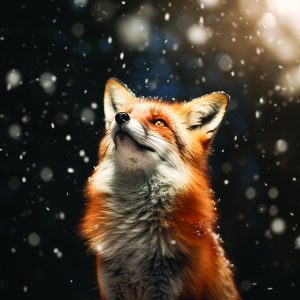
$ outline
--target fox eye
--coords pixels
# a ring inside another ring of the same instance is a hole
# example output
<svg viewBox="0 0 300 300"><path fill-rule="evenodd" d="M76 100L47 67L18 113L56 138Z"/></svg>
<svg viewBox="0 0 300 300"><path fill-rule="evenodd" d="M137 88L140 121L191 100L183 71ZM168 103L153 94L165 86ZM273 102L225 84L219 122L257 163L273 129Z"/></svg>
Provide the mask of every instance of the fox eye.
<svg viewBox="0 0 300 300"><path fill-rule="evenodd" d="M157 119L153 121L153 124L157 127L166 127L167 126L165 121L162 119Z"/></svg>

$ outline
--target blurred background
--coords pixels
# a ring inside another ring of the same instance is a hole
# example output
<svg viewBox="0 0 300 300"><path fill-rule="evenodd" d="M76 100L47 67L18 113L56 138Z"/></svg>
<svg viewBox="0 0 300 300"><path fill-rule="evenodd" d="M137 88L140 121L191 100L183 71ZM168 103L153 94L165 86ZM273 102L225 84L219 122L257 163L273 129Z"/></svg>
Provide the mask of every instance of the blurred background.
<svg viewBox="0 0 300 300"><path fill-rule="evenodd" d="M78 225L84 208L83 185L96 163L98 142L104 129L102 101L105 81L114 75L127 84L139 96L158 96L170 101L174 99L187 100L217 90L224 90L232 96L225 121L214 142L214 152L211 158L212 185L215 191L220 216L219 231L224 241L224 247L235 267L237 284L243 299L300 299L300 204L299 193L300 169L299 148L300 134L300 0L188 0L184 1L54 0L33 1L12 0L1 3L0 32L0 242L0 299L60 299L89 300L98 299L94 262L78 232Z"/></svg>

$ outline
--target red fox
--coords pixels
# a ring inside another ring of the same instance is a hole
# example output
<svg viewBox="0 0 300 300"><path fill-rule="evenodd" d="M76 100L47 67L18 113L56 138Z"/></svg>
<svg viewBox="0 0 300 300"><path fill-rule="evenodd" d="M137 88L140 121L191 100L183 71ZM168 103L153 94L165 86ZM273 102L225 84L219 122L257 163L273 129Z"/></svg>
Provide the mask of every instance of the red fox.
<svg viewBox="0 0 300 300"><path fill-rule="evenodd" d="M166 102L156 99L137 98L126 86L116 79L110 78L106 84L104 98L104 107L106 131L99 148L99 162L93 173L88 179L85 190L87 204L81 225L81 233L88 243L89 247L96 256L97 273L101 299L148 300L152 299L177 300L195 300L204 299L215 300L240 299L234 282L230 264L225 256L217 235L214 231L217 217L207 169L207 163L212 140L224 116L229 98L224 92L217 92L198 98L186 103Z"/></svg>

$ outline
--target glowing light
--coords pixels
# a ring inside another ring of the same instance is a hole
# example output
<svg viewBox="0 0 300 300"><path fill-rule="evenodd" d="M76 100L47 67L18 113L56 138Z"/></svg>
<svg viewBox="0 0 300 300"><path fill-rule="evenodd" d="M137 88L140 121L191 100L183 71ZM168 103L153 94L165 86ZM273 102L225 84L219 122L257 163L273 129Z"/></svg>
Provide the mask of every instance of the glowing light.
<svg viewBox="0 0 300 300"><path fill-rule="evenodd" d="M275 45L275 43L269 43L270 48L277 56L283 60L287 61L291 61L297 58L300 53L299 48L299 44L294 42L296 37L300 38L300 1L296 0L267 0L266 2L268 11L275 15L278 25L276 31L273 36L276 41L280 41L280 45Z"/></svg>
<svg viewBox="0 0 300 300"><path fill-rule="evenodd" d="M241 0L239 1L238 1L240 9L247 17L252 19L256 19L259 14L261 14L262 7L261 3L257 2L258 1Z"/></svg>
<svg viewBox="0 0 300 300"><path fill-rule="evenodd" d="M227 54L221 54L217 56L217 63L220 69L225 72L231 70L233 66L233 61L231 57Z"/></svg>
<svg viewBox="0 0 300 300"><path fill-rule="evenodd" d="M284 233L284 232L286 229L286 222L281 218L276 218L271 222L270 227L271 229L274 234L280 234Z"/></svg>
<svg viewBox="0 0 300 300"><path fill-rule="evenodd" d="M276 199L278 197L279 193L278 189L275 187L271 187L268 192L268 196L272 199Z"/></svg>
<svg viewBox="0 0 300 300"><path fill-rule="evenodd" d="M279 80L280 85L284 86L288 94L293 95L298 94L300 91L300 67L298 66L294 67L292 67L288 68L285 72L283 72Z"/></svg>
<svg viewBox="0 0 300 300"><path fill-rule="evenodd" d="M170 17L170 14L168 13L167 12L164 16L165 21L169 21Z"/></svg>
<svg viewBox="0 0 300 300"><path fill-rule="evenodd" d="M255 198L256 194L256 190L252 187L248 187L245 192L245 194L246 198L250 200Z"/></svg>
<svg viewBox="0 0 300 300"><path fill-rule="evenodd" d="M195 24L188 28L187 32L187 36L191 43L195 44L196 45L203 45L207 42L211 35L208 29L200 25Z"/></svg>
<svg viewBox="0 0 300 300"><path fill-rule="evenodd" d="M204 7L212 8L217 6L220 2L220 0L199 0L200 4L200 5L204 5Z"/></svg>
<svg viewBox="0 0 300 300"><path fill-rule="evenodd" d="M67 171L68 173L73 174L74 173L74 169L70 167L67 169Z"/></svg>
<svg viewBox="0 0 300 300"><path fill-rule="evenodd" d="M284 140L283 139L279 139L279 141L278 139L275 145L275 149L276 153L285 153L288 149L288 143Z"/></svg>
<svg viewBox="0 0 300 300"><path fill-rule="evenodd" d="M300 250L300 236L298 236L295 240L295 249L296 249Z"/></svg>
<svg viewBox="0 0 300 300"><path fill-rule="evenodd" d="M299 10L300 6L299 0L268 0L268 5L273 7L278 13L282 15L293 14L295 10Z"/></svg>
<svg viewBox="0 0 300 300"><path fill-rule="evenodd" d="M126 46L141 50L144 49L148 42L150 37L150 24L147 18L139 16L133 15L129 15L120 21L117 26L117 30L119 38Z"/></svg>
<svg viewBox="0 0 300 300"><path fill-rule="evenodd" d="M30 245L34 247L38 246L40 243L40 237L37 233L33 232L28 236L27 240Z"/></svg>
<svg viewBox="0 0 300 300"><path fill-rule="evenodd" d="M88 108L84 108L81 112L80 114L81 120L82 122L86 123L93 124L95 120L95 113L91 108L87 107Z"/></svg>
<svg viewBox="0 0 300 300"><path fill-rule="evenodd" d="M272 13L268 12L267 12L263 14L260 20L260 24L264 27L262 28L269 29L274 29L275 25L276 27L276 22L277 22L275 17Z"/></svg>
<svg viewBox="0 0 300 300"><path fill-rule="evenodd" d="M43 181L47 182L51 181L53 177L53 173L52 169L48 167L44 167L40 172L40 176Z"/></svg>
<svg viewBox="0 0 300 300"><path fill-rule="evenodd" d="M267 31L263 31L261 35L262 40L265 45L270 49L277 58L284 62L288 62L297 58L299 54L299 50L295 43L295 41L291 39L289 35L286 35L285 31L281 28L277 28L277 30Z"/></svg>
<svg viewBox="0 0 300 300"><path fill-rule="evenodd" d="M15 69L11 69L6 75L6 81L7 87L6 85L7 90L12 90L10 89L15 88L22 84L22 77L21 72Z"/></svg>
<svg viewBox="0 0 300 300"><path fill-rule="evenodd" d="M52 94L55 92L56 88L56 80L57 80L56 76L49 72L45 72L43 73L42 73L39 79L40 86L42 87L47 94Z"/></svg>
<svg viewBox="0 0 300 300"><path fill-rule="evenodd" d="M66 216L64 212L59 212L56 216L58 219L63 220L67 217Z"/></svg>
<svg viewBox="0 0 300 300"><path fill-rule="evenodd" d="M300 0L274 0L254 1L240 0L239 2L241 11L243 12L248 19L257 22L258 26L265 30L258 30L259 34L257 35L269 51L273 53L276 57L279 60L283 63L289 63L298 60L300 53L299 41L300 41ZM258 56L262 53L259 51Z"/></svg>
<svg viewBox="0 0 300 300"><path fill-rule="evenodd" d="M20 137L22 133L22 128L17 124L13 124L9 126L8 130L8 134L12 139L16 139L20 138Z"/></svg>
<svg viewBox="0 0 300 300"><path fill-rule="evenodd" d="M73 2L75 6L81 7L85 7L88 3L88 0L74 0Z"/></svg>
<svg viewBox="0 0 300 300"><path fill-rule="evenodd" d="M56 258L60 258L64 255L63 254L58 248L54 248L53 251L53 253L58 257Z"/></svg>

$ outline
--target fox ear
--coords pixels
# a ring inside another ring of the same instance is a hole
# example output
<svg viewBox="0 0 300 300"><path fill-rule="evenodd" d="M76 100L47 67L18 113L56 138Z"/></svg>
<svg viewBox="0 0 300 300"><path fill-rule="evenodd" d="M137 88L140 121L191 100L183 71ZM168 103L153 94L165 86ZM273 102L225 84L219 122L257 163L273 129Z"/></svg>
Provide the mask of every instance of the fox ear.
<svg viewBox="0 0 300 300"><path fill-rule="evenodd" d="M184 105L186 108L186 114L188 129L193 130L201 130L205 134L208 139L212 138L214 134L217 130L222 120L227 108L229 100L229 96L223 92L215 92L192 100Z"/></svg>
<svg viewBox="0 0 300 300"><path fill-rule="evenodd" d="M105 87L104 100L104 108L105 120L106 128L109 128L112 121L117 112L124 111L128 110L134 103L136 98L133 92L124 84L116 78L110 78L107 82Z"/></svg>

